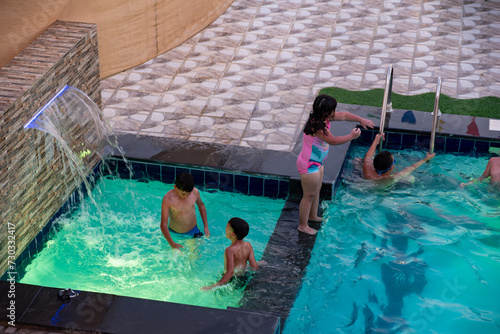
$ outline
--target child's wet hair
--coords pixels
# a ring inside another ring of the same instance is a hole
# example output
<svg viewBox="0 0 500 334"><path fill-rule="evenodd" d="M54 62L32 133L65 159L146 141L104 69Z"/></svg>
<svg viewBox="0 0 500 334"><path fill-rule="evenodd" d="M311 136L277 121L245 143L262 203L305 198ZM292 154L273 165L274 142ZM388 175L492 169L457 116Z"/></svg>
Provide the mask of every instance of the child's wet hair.
<svg viewBox="0 0 500 334"><path fill-rule="evenodd" d="M248 235L249 231L249 227L248 223L244 220L240 218L236 217L229 219L228 225L229 224L230 225L238 240L241 240Z"/></svg>
<svg viewBox="0 0 500 334"><path fill-rule="evenodd" d="M175 185L179 190L187 192L191 192L193 190L194 186L194 177L189 173L183 172L185 173L178 174L175 180Z"/></svg>
<svg viewBox="0 0 500 334"><path fill-rule="evenodd" d="M373 163L373 165L375 169L378 173L383 173L388 171L391 167L393 163L394 159L392 155L389 151L381 151L381 152L377 154L374 158Z"/></svg>
<svg viewBox="0 0 500 334"><path fill-rule="evenodd" d="M326 132L326 126L325 122L331 115L335 113L337 103L336 99L329 95L321 94L316 97L313 105L313 109L309 116L309 118L305 125L304 129L304 133L308 135L313 135L320 131Z"/></svg>

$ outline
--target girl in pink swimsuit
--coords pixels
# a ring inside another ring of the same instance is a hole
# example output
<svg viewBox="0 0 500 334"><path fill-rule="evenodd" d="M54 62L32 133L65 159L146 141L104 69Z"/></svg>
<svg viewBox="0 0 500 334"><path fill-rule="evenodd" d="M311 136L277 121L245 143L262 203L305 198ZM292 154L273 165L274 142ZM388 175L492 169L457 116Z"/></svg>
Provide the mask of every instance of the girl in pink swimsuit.
<svg viewBox="0 0 500 334"><path fill-rule="evenodd" d="M319 196L321 188L323 176L323 164L328 154L329 145L340 145L359 137L361 133L360 129L354 128L349 135L334 137L330 131L330 121L350 121L359 122L363 128L373 128L374 124L373 122L348 112L335 112L337 102L333 97L323 94L317 96L313 104L313 109L304 127L303 140L303 146L297 160L297 168L300 174L303 196L300 203L299 210L299 223L298 230L311 235L316 234L317 230L310 228L307 221L323 221L317 214L319 202Z"/></svg>

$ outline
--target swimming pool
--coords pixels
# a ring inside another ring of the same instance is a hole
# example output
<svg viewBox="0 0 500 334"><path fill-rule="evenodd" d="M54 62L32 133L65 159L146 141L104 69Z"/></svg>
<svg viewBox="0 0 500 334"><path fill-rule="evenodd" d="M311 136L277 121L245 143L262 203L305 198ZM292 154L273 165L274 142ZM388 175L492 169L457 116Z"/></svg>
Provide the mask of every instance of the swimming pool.
<svg viewBox="0 0 500 334"><path fill-rule="evenodd" d="M229 219L236 216L247 220L250 226L250 232L246 239L252 243L257 260L259 260L282 210L285 200L253 196L215 190L201 191L202 199L206 205L211 237L197 239L178 237L177 241L185 246L181 252L170 249L159 228L161 202L164 195L173 185L149 179L129 180L111 177L102 177L92 192L94 200L85 199L74 213L62 216L55 222L52 234L45 246L25 269L25 273L20 282L44 286L97 292L217 308L238 307L244 286L228 285L209 292L199 291L202 286L213 284L220 279L224 265L223 252L230 243L225 237L225 227ZM197 210L198 222L202 227L201 219ZM148 165L150 169L156 166Z"/></svg>
<svg viewBox="0 0 500 334"><path fill-rule="evenodd" d="M488 158L483 156L471 157L458 154L438 154L434 160L418 169L413 180L396 184L391 189L377 190L362 180L354 159L364 156L366 148L356 147L345 167L341 184L334 199L325 203L325 214L328 218L318 235L301 289L285 325L284 333L387 333L391 332L416 333L498 333L500 326L500 284L498 280L500 270L500 195L489 192L487 184L478 184L462 190L459 185L471 176L478 177L484 169ZM393 151L398 165L409 164L422 158L426 152Z"/></svg>

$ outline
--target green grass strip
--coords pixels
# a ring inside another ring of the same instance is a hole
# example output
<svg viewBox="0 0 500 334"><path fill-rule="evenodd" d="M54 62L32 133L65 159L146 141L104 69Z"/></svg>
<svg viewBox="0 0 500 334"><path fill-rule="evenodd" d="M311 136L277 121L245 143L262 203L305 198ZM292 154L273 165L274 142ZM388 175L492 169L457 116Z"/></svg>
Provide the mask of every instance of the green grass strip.
<svg viewBox="0 0 500 334"><path fill-rule="evenodd" d="M457 99L441 94L440 97L439 108L442 113L473 116L500 119L500 98L491 96L473 99ZM339 103L382 107L384 90L382 89L375 89L363 91L352 91L340 88L332 87L328 87L321 90L319 94L327 94L336 98ZM401 95L393 92L391 96L392 105L394 109L398 109L420 111L432 112L434 108L435 97L435 93L427 93L415 95Z"/></svg>

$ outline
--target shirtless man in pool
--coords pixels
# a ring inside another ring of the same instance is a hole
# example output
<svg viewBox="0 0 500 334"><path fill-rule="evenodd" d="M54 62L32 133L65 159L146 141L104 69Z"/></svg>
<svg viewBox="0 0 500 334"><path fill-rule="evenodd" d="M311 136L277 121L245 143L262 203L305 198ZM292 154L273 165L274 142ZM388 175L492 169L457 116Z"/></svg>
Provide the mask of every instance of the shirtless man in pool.
<svg viewBox="0 0 500 334"><path fill-rule="evenodd" d="M176 178L174 188L165 195L162 202L161 217L161 230L169 245L174 249L179 249L184 247L173 241L171 233L178 234L189 235L195 237L200 237L204 235L198 228L196 218L195 203L200 213L204 226L204 232L207 237L211 235L208 228L207 215L205 206L201 199L199 191L194 186L194 179L192 175L188 173L181 173Z"/></svg>

